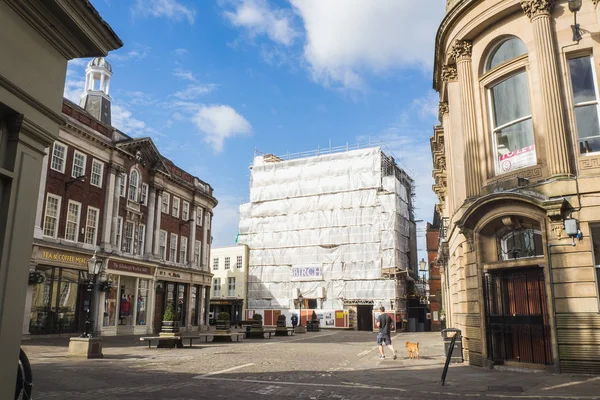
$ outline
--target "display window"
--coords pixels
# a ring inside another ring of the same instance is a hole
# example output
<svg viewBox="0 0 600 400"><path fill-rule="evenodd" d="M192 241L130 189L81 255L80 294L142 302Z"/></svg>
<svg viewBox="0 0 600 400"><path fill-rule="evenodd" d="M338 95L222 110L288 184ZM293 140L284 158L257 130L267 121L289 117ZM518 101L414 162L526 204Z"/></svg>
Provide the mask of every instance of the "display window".
<svg viewBox="0 0 600 400"><path fill-rule="evenodd" d="M117 286L113 284L113 287L107 292L105 292L104 308L103 321L103 326L106 327L115 325L117 313ZM108 274L106 279L116 283L118 282L118 276L112 274Z"/></svg>
<svg viewBox="0 0 600 400"><path fill-rule="evenodd" d="M139 279L138 291L137 300L136 321L136 325L141 326L146 326L147 324L146 315L147 311L148 299L148 294L150 285L150 281L146 279Z"/></svg>

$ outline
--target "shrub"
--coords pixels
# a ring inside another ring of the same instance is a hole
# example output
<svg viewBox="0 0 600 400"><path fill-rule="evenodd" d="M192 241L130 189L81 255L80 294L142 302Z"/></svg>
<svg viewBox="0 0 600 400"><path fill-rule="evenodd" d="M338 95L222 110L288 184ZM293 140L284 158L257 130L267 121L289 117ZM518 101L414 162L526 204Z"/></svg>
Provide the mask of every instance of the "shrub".
<svg viewBox="0 0 600 400"><path fill-rule="evenodd" d="M262 321L263 318L261 314L255 313L252 318L253 320L258 321Z"/></svg>
<svg viewBox="0 0 600 400"><path fill-rule="evenodd" d="M226 312L220 312L218 315L217 320L224 321L229 321L230 319L230 314Z"/></svg>
<svg viewBox="0 0 600 400"><path fill-rule="evenodd" d="M279 315L277 320L280 321L286 321L286 316L282 314Z"/></svg>
<svg viewBox="0 0 600 400"><path fill-rule="evenodd" d="M163 315L163 321L178 321L177 314L174 309L173 303L169 303L167 306Z"/></svg>

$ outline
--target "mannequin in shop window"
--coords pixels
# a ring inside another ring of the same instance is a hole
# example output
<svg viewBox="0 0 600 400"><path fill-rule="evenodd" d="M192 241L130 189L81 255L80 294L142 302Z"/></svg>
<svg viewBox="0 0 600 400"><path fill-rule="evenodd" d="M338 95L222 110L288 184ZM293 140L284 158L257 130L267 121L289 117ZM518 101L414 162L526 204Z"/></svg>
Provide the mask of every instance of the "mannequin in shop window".
<svg viewBox="0 0 600 400"><path fill-rule="evenodd" d="M137 306L137 316L138 322L137 320L137 325L145 325L145 308L144 301L140 295L138 295Z"/></svg>
<svg viewBox="0 0 600 400"><path fill-rule="evenodd" d="M121 324L125 324L127 323L122 320L130 316L131 304L130 295L127 295L123 294L121 299L120 312Z"/></svg>

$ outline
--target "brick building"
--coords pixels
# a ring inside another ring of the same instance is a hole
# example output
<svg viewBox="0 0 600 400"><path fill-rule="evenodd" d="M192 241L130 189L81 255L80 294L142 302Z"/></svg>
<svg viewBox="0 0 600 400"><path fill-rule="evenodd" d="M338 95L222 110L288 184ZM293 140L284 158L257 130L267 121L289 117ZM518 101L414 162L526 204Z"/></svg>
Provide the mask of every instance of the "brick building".
<svg viewBox="0 0 600 400"><path fill-rule="evenodd" d="M43 168L37 208L30 278L23 331L32 334L82 332L90 297L84 285L88 259L95 253L103 263L103 271L99 277L99 291L94 292L91 314L95 331L102 335L145 334L159 331L165 307L171 302L179 313L183 330L197 330L207 323L209 294L212 276L208 267L211 238L212 210L217 203L210 185L189 174L161 155L150 138L132 138L110 125L110 88L111 66L102 57L89 62L86 72L86 86L79 106L65 99L61 111L67 123L61 127L58 139L47 151ZM42 277L43 283L35 283L35 276Z"/></svg>
<svg viewBox="0 0 600 400"><path fill-rule="evenodd" d="M427 222L426 233L427 257L428 269L429 303L431 315L431 331L440 331L442 328L441 324L442 300L441 283L440 266L437 261L439 234L440 236L440 217L438 212L434 209L433 222L431 223Z"/></svg>

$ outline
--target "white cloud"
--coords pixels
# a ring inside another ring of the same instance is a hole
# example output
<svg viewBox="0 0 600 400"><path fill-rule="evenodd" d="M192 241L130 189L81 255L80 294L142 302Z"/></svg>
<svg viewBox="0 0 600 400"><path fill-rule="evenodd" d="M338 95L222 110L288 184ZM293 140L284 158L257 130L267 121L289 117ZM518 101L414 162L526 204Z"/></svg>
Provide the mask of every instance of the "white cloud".
<svg viewBox="0 0 600 400"><path fill-rule="evenodd" d="M213 247L227 246L234 245L236 237L239 231L239 206L246 201L243 197L221 192L218 188L215 188L215 193L218 193L218 197L219 203L214 210L214 220L213 220L211 233L214 238Z"/></svg>
<svg viewBox="0 0 600 400"><path fill-rule="evenodd" d="M177 77L181 79L188 80L194 82L196 82L197 79L191 71L180 69L176 69L173 74Z"/></svg>
<svg viewBox="0 0 600 400"><path fill-rule="evenodd" d="M153 95L142 91L127 91L125 98L120 98L120 100L125 101L129 104L136 105L142 105L146 106L154 104L156 100Z"/></svg>
<svg viewBox="0 0 600 400"><path fill-rule="evenodd" d="M445 10L445 0L427 0L426 6L420 1L379 0L375 1L353 0L290 0L296 11L303 21L306 34L304 53L314 80L329 85L358 90L365 90L364 73L379 74L398 68L406 67L429 68L433 59L434 39L437 28Z"/></svg>
<svg viewBox="0 0 600 400"><path fill-rule="evenodd" d="M109 62L114 60L117 61L138 60L137 61L141 60L145 58L149 55L151 48L147 46L136 45L137 49L126 51L123 49L116 50L115 52L111 52L109 57L107 58Z"/></svg>
<svg viewBox="0 0 600 400"><path fill-rule="evenodd" d="M273 41L288 46L293 44L294 38L299 35L292 27L292 21L293 16L289 10L271 8L266 0L239 0L236 5L234 11L225 11L223 15L235 26L247 29L251 37L263 34L268 36Z"/></svg>
<svg viewBox="0 0 600 400"><path fill-rule="evenodd" d="M247 135L252 133L252 126L243 116L239 114L231 107L227 105L215 105L209 106L201 105L193 117L192 120L195 124L204 134L204 141L210 144L217 153L222 151L225 139L239 135Z"/></svg>
<svg viewBox="0 0 600 400"><path fill-rule="evenodd" d="M113 103L111 106L111 121L113 126L128 135L135 137L140 137L156 133L142 121L137 119L133 116L132 112L121 106Z"/></svg>
<svg viewBox="0 0 600 400"><path fill-rule="evenodd" d="M190 85L184 90L174 93L174 96L183 100L192 100L209 93L213 91L217 86L216 84L205 84L203 85Z"/></svg>
<svg viewBox="0 0 600 400"><path fill-rule="evenodd" d="M191 8L184 6L176 0L137 0L135 5L132 10L132 11L143 16L163 17L175 21L179 21L187 19L190 24L194 24L196 11Z"/></svg>
<svg viewBox="0 0 600 400"><path fill-rule="evenodd" d="M63 96L76 104L79 104L80 98L83 93L85 85L85 79L70 79L68 78L65 83L64 91Z"/></svg>
<svg viewBox="0 0 600 400"><path fill-rule="evenodd" d="M177 56L182 56L186 54L189 54L189 51L187 49L183 48L178 48L174 50L175 54L179 55Z"/></svg>
<svg viewBox="0 0 600 400"><path fill-rule="evenodd" d="M413 100L411 104L411 108L416 111L420 119L423 120L438 119L439 99L439 95L431 89L425 96L418 98Z"/></svg>

